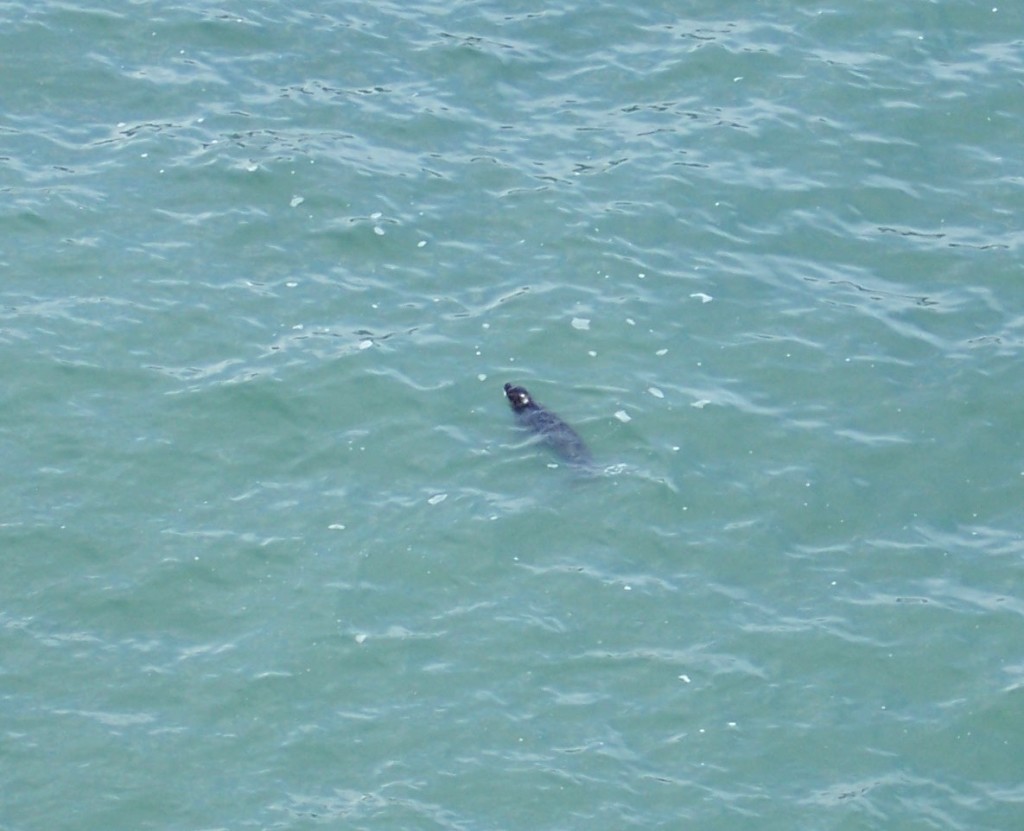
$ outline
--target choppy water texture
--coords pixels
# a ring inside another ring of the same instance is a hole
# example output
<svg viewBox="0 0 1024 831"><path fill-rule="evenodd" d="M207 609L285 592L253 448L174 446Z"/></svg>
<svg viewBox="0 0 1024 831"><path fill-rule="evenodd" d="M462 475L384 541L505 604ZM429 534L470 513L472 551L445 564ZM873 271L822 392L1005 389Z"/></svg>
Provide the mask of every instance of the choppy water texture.
<svg viewBox="0 0 1024 831"><path fill-rule="evenodd" d="M1024 548L1021 519L1024 321L1020 269L1024 207L1024 13L1019 3L785 3L235 3L5 4L0 12L0 346L3 362L0 625L0 829L545 829L922 829L1008 831L1024 818ZM520 383L569 422L592 449L599 475L579 477L517 431L501 389Z"/></svg>

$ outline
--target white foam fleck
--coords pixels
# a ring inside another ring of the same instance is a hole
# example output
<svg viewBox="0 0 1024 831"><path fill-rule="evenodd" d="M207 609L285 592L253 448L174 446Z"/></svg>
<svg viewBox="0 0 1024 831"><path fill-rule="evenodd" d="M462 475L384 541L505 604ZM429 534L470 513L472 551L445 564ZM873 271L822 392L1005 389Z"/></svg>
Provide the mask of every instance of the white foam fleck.
<svg viewBox="0 0 1024 831"><path fill-rule="evenodd" d="M691 293L690 296L691 298L700 299L702 303L707 303L713 300L712 296L702 292Z"/></svg>
<svg viewBox="0 0 1024 831"><path fill-rule="evenodd" d="M623 410L618 410L614 415L620 422L627 423L632 420L627 412Z"/></svg>
<svg viewBox="0 0 1024 831"><path fill-rule="evenodd" d="M665 397L663 392L658 388L654 387L650 387L648 390L649 394L657 398L662 399Z"/></svg>
<svg viewBox="0 0 1024 831"><path fill-rule="evenodd" d="M359 342L358 347L361 351L369 348L373 346L373 340L363 340Z"/></svg>
<svg viewBox="0 0 1024 831"><path fill-rule="evenodd" d="M590 326L590 320L583 318L573 318L571 324L574 329L581 330L589 330Z"/></svg>
<svg viewBox="0 0 1024 831"><path fill-rule="evenodd" d="M427 500L429 504L434 505L439 504L447 499L448 494L444 493L443 493L433 495Z"/></svg>
<svg viewBox="0 0 1024 831"><path fill-rule="evenodd" d="M293 196L289 203L291 207L296 207L301 204L305 201L304 197L298 196Z"/></svg>
<svg viewBox="0 0 1024 831"><path fill-rule="evenodd" d="M710 400L705 399L701 399L691 403L691 406L700 409L702 409L709 404L712 403Z"/></svg>

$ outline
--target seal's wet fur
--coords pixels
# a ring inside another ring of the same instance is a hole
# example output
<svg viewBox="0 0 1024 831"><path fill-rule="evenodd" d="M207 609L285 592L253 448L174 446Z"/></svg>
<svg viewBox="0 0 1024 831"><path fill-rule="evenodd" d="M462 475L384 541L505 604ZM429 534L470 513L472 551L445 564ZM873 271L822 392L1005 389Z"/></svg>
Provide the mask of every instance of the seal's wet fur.
<svg viewBox="0 0 1024 831"><path fill-rule="evenodd" d="M591 452L577 432L556 414L538 404L524 387L505 383L504 390L519 423L537 433L554 452L569 464L587 468L593 464Z"/></svg>

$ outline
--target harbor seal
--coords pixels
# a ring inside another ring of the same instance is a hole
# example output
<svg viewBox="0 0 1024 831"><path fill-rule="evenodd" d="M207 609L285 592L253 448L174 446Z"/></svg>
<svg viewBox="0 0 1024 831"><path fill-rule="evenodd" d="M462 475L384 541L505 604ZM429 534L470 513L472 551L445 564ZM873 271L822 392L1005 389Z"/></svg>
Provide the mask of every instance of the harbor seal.
<svg viewBox="0 0 1024 831"><path fill-rule="evenodd" d="M556 414L538 404L525 388L507 383L504 386L504 391L519 423L539 435L543 440L557 455L570 464L582 467L589 467L592 463L592 454L578 433Z"/></svg>

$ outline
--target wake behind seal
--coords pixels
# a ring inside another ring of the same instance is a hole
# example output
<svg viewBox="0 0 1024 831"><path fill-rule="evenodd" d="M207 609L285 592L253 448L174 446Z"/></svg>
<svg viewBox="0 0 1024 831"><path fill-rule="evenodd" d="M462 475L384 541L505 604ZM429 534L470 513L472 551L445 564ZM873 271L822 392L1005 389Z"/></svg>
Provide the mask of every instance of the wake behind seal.
<svg viewBox="0 0 1024 831"><path fill-rule="evenodd" d="M506 383L504 390L518 422L540 436L545 443L560 457L572 466L587 467L592 466L592 456L589 449L578 433L556 414L537 403L525 388Z"/></svg>

